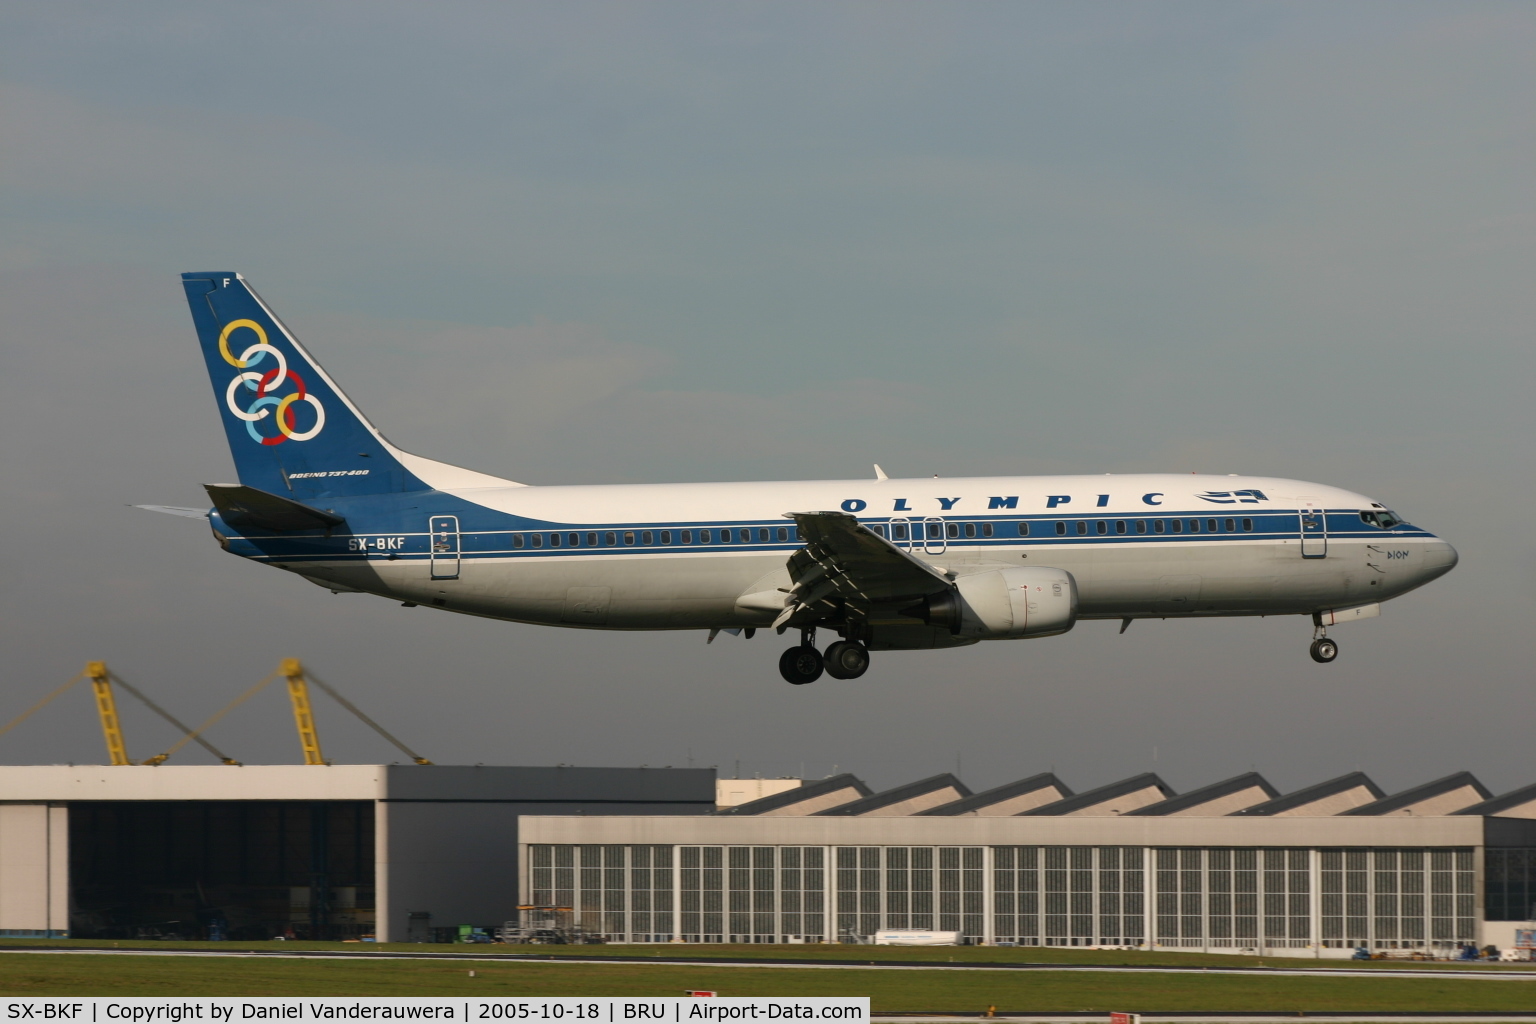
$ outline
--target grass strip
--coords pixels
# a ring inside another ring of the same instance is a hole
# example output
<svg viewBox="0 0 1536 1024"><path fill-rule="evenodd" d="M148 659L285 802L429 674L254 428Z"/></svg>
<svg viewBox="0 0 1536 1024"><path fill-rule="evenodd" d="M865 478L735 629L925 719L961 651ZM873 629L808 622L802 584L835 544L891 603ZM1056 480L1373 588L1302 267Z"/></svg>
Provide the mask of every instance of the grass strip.
<svg viewBox="0 0 1536 1024"><path fill-rule="evenodd" d="M740 996L869 995L875 1012L977 1012L995 1004L1001 1012L1097 1011L1314 1012L1536 1011L1536 984L1520 981L1473 983L1458 979L1244 976L1209 974L1087 974L1047 971L995 974L730 968L637 964L479 963L463 966L418 961L218 959L0 953L0 994L12 996L288 996L333 995L499 997L532 996L672 996L697 987Z"/></svg>

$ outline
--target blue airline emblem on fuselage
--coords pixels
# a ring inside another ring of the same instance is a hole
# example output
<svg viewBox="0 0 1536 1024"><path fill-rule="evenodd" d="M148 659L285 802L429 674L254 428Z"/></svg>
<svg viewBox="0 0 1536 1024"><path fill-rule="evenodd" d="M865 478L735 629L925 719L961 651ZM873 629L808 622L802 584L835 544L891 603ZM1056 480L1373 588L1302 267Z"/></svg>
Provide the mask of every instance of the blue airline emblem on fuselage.
<svg viewBox="0 0 1536 1024"><path fill-rule="evenodd" d="M1269 500L1261 490L1251 488L1229 491L1209 491L1200 493L1195 496L1209 502L1221 504L1244 503L1256 503Z"/></svg>

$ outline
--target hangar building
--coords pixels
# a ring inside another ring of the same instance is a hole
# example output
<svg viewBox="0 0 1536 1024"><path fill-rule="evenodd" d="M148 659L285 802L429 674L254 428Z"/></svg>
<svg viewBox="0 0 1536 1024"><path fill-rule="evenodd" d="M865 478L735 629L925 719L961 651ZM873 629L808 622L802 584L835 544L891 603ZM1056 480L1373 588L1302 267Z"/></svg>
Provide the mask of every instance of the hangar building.
<svg viewBox="0 0 1536 1024"><path fill-rule="evenodd" d="M429 940L436 930L464 923L497 924L517 917L516 860L519 815L708 814L716 807L714 770L384 765L292 766L0 766L0 936L99 937L354 938L374 935L381 941Z"/></svg>
<svg viewBox="0 0 1536 1024"><path fill-rule="evenodd" d="M535 904L574 907L586 929L629 942L865 942L882 928L960 931L968 942L1022 945L1149 948L1317 957L1350 956L1357 947L1453 954L1462 943L1513 945L1517 929L1536 927L1536 784L1497 798L1466 772L1389 795L1358 771L1284 795L1254 772L1179 795L1153 773L1076 794L1052 774L1037 775L976 794L948 773L877 793L851 774L824 779L696 817L525 815L520 828L522 889Z"/></svg>

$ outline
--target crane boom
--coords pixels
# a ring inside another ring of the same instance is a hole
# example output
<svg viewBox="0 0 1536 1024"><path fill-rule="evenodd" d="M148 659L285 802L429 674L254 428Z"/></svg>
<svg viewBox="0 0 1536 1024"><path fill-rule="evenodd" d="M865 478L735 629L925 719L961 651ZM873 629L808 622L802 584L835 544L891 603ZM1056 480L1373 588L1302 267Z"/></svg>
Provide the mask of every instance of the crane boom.
<svg viewBox="0 0 1536 1024"><path fill-rule="evenodd" d="M306 765L327 765L323 756L314 721L308 688L300 661L294 658L287 658L282 661L280 672L286 679L296 725Z"/></svg>
<svg viewBox="0 0 1536 1024"><path fill-rule="evenodd" d="M93 661L87 663L85 674L91 681L110 764L116 766L133 765L127 754L111 684L109 672L104 662Z"/></svg>

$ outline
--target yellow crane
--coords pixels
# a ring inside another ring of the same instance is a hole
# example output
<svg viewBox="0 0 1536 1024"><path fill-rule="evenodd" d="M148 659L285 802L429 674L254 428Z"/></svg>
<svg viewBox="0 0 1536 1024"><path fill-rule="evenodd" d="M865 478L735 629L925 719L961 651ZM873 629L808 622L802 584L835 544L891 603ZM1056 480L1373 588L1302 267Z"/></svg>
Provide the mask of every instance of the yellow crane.
<svg viewBox="0 0 1536 1024"><path fill-rule="evenodd" d="M184 733L193 731L189 727L119 676L100 661L90 661L84 670L48 694L17 717L0 729L0 735L7 733L84 679L90 680L110 764L118 767L135 764L128 755L117 709L113 687L114 682L136 698L150 710ZM230 758L200 736L196 741L225 765L240 765L238 761Z"/></svg>
<svg viewBox="0 0 1536 1024"><path fill-rule="evenodd" d="M237 766L241 764L212 745L203 734L231 711L255 695L280 676L285 679L305 765L326 765L317 731L308 683L313 682L344 708L420 765L431 765L431 761L414 752L329 685L306 671L298 658L284 658L277 670L262 679L196 728L189 727L111 670L101 661L88 662L84 670L51 692L0 729L1 737L83 680L90 680L110 764L116 766L134 765L128 754L115 700L114 683L132 695L152 711L181 731L182 737L165 752L143 760L142 765L161 765L189 742L196 742L226 765Z"/></svg>

